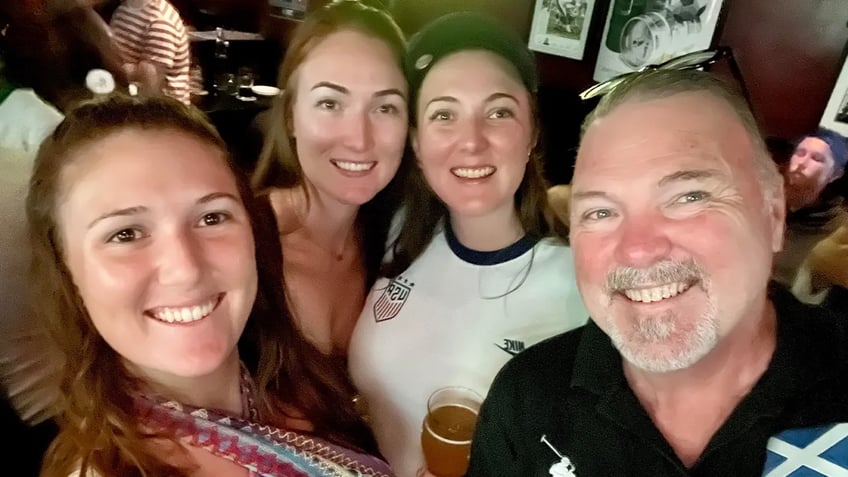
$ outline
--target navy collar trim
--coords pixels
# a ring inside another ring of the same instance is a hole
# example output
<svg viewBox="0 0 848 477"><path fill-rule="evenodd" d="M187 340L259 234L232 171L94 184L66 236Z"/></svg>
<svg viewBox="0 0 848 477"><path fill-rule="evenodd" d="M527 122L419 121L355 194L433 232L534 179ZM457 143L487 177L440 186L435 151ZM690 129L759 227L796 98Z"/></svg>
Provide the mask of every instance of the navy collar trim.
<svg viewBox="0 0 848 477"><path fill-rule="evenodd" d="M539 241L539 239L525 235L517 241L503 249L492 251L479 251L471 249L461 244L456 237L448 221L444 227L446 240L451 251L460 259L471 264L481 266L490 266L504 263L519 257L533 248Z"/></svg>

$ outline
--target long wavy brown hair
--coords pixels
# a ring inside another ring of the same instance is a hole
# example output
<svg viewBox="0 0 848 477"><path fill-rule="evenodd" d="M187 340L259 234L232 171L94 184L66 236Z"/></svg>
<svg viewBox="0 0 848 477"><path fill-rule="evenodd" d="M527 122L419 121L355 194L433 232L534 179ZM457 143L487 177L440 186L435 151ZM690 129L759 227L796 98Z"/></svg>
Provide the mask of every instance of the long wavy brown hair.
<svg viewBox="0 0 848 477"><path fill-rule="evenodd" d="M151 439L170 436L140 428L131 403L131 392L139 384L95 329L67 268L56 213L62 190L62 171L84 147L125 129L179 132L227 152L226 144L199 111L170 98L141 99L116 96L81 105L72 111L43 144L36 159L27 200L27 218L32 247L31 279L37 316L45 322L53 342L64 358L59 374L62 398L58 406L59 433L44 458L42 476L66 477L81 466L83 476L94 470L100 475L141 476L187 475L188 470L168 464L150 449ZM282 291L282 258L270 206L255 199L244 176L224 154L236 180L241 198L250 217L254 239L259 288L240 346L257 352L252 356L242 356L256 381L262 419L266 423L279 423L292 414L310 421L316 435L368 451L374 451L373 439L349 400L353 390L342 369L303 339L293 322Z"/></svg>
<svg viewBox="0 0 848 477"><path fill-rule="evenodd" d="M406 44L404 34L379 1L336 0L309 14L298 27L289 44L278 74L278 86L284 91L272 107L268 133L251 180L254 190L261 191L270 187L290 188L304 186L304 176L296 152L295 139L290 128L297 80L296 71L315 47L331 34L344 30L354 30L383 41L394 55L401 70ZM376 279L382 261L391 220L399 205L411 167L411 149L407 147L396 175L385 188L359 209L356 226L360 241L363 245L366 270L366 286L370 287Z"/></svg>

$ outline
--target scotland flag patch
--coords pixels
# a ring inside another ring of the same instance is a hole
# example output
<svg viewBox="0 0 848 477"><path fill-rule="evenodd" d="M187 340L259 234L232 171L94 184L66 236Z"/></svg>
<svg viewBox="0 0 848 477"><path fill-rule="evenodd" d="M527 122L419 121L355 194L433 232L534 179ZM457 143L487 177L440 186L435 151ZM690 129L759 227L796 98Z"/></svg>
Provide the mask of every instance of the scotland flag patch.
<svg viewBox="0 0 848 477"><path fill-rule="evenodd" d="M848 423L835 424L812 428L790 429L770 438L767 445L767 456L763 477L848 477Z"/></svg>

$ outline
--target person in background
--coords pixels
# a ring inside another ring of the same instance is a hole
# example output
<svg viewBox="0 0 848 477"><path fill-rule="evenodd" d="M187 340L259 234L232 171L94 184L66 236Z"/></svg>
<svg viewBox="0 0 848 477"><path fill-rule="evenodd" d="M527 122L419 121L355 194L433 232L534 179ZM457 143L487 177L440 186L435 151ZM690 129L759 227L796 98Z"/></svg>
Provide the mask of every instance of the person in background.
<svg viewBox="0 0 848 477"><path fill-rule="evenodd" d="M605 96L586 119L572 183L570 237L575 256L578 287L593 320L584 327L547 340L511 360L499 374L481 410L472 447L468 477L499 475L627 476L762 476L785 460L782 476L820 457L812 449L787 452L789 442L801 448L832 430L833 443L843 439L848 416L848 322L800 302L780 286L768 288L774 254L782 244L785 210L782 179L768 152L746 102L731 86L701 71L658 70L634 75Z"/></svg>
<svg viewBox="0 0 848 477"><path fill-rule="evenodd" d="M429 394L443 386L463 386L484 395L499 368L523 349L543 339L585 323L587 315L576 289L571 252L546 219L549 213L541 165L536 148L539 133L534 114L537 79L534 59L523 42L496 21L477 13L456 13L434 20L410 40L405 62L414 114L411 139L418 165L397 220L399 233L393 237L382 277L372 288L351 340L349 360L350 374L363 397L381 450L400 477L411 477L424 465L420 438ZM520 475L496 472L490 475Z"/></svg>
<svg viewBox="0 0 848 477"><path fill-rule="evenodd" d="M55 430L48 411L56 397L54 392L43 392L49 384L48 376L40 372L50 361L50 353L44 353L34 357L26 353L43 339L44 331L35 325L27 298L26 273L29 256L29 239L27 235L24 202L32 164L39 144L64 117L54 106L46 102L30 88L19 87L14 81L0 53L0 269L2 273L0 280L0 353L0 398L3 403L3 423L0 427L7 437L14 436L11 446L4 446L2 456L17 462L19 475L26 477L38 475L39 461Z"/></svg>
<svg viewBox="0 0 848 477"><path fill-rule="evenodd" d="M49 353L34 356L27 354L44 333L33 323L26 285L26 270L29 258L30 242L26 232L24 201L33 161L40 143L63 120L63 115L52 105L46 102L32 89L20 86L9 67L2 64L4 56L0 56L0 268L3 272L0 282L0 301L3 305L0 311L0 388L21 419L31 425L44 423L50 415L49 408L56 395L44 391L47 377L41 371L49 361Z"/></svg>
<svg viewBox="0 0 848 477"><path fill-rule="evenodd" d="M108 29L100 17L84 1L28 0L20 2L0 2L0 139L0 269L3 273L0 280L0 391L4 402L14 409L17 420L27 426L20 432L15 432L14 446L4 448L21 463L20 475L36 475L41 456L55 433L55 425L51 420L57 395L51 379L53 355L41 346L47 332L36 322L28 298L25 272L29 263L31 242L26 230L25 201L32 165L39 145L64 118L60 108L92 94L84 89L81 68L96 66L109 68L111 53L116 51L108 36Z"/></svg>
<svg viewBox="0 0 848 477"><path fill-rule="evenodd" d="M109 22L115 41L121 52L123 70L130 81L137 83L147 94L160 92L186 103L190 102L190 54L188 33L178 11L166 0L122 0L121 4L114 12Z"/></svg>
<svg viewBox="0 0 848 477"><path fill-rule="evenodd" d="M803 138L797 145L784 171L786 200L788 212L786 233L783 250L776 255L773 278L784 285L791 288L795 283L799 268L813 247L823 239L832 233L848 220L848 212L845 207L843 193L838 190L836 181L843 176L848 158L848 144L845 137L829 129L822 129Z"/></svg>
<svg viewBox="0 0 848 477"><path fill-rule="evenodd" d="M23 154L34 157L41 142L55 127L63 118L63 114L53 105L46 101L31 87L27 86L15 71L20 65L6 65L6 59L9 54L5 51L0 51L0 148L18 151ZM21 160L23 164L28 166L31 161Z"/></svg>
<svg viewBox="0 0 848 477"><path fill-rule="evenodd" d="M59 433L45 456L42 477L134 475L254 476L391 476L386 464L361 449L372 446L367 429L348 398L350 388L343 373L334 374L330 361L302 338L287 311L280 271L281 261L270 209L260 209L246 181L229 158L224 143L200 111L165 96L146 99L113 96L74 108L39 150L27 199L27 216L33 247L32 276L37 316L45 321L62 359L54 365L60 368ZM257 354L242 357L239 341Z"/></svg>
<svg viewBox="0 0 848 477"><path fill-rule="evenodd" d="M567 230L569 222L569 206L571 194L571 186L568 184L557 184L549 188L547 192L548 200L555 220L556 220Z"/></svg>
<svg viewBox="0 0 848 477"><path fill-rule="evenodd" d="M398 205L406 168L404 159L407 133L407 83L401 65L405 40L395 22L376 2L338 0L312 12L296 31L279 72L278 86L285 91L273 107L265 144L253 176L253 189L269 198L276 215L289 300L303 333L325 353L345 357L354 323L361 312L366 291L374 281L384 253L390 221Z"/></svg>
<svg viewBox="0 0 848 477"><path fill-rule="evenodd" d="M60 110L64 110L80 100L86 99L91 95L85 86L85 77L90 70L96 68L105 69L111 73L118 84L125 85L126 81L121 69L120 52L112 39L109 27L92 7L89 0L23 0L11 2L0 2L0 47L7 70L6 79L11 79L13 86L32 89L44 100Z"/></svg>

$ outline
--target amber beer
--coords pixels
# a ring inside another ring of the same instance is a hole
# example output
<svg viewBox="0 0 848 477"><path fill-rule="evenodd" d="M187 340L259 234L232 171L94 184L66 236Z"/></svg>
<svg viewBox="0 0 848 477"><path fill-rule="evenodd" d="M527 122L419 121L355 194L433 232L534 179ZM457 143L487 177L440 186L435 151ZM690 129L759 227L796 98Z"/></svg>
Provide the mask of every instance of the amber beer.
<svg viewBox="0 0 848 477"><path fill-rule="evenodd" d="M423 422L421 441L427 469L430 473L439 477L463 477L468 467L472 439L482 398L470 389L452 387L439 389L431 395L428 405L428 413Z"/></svg>

